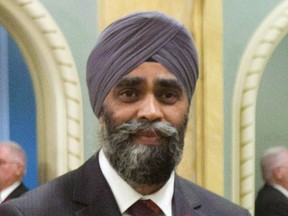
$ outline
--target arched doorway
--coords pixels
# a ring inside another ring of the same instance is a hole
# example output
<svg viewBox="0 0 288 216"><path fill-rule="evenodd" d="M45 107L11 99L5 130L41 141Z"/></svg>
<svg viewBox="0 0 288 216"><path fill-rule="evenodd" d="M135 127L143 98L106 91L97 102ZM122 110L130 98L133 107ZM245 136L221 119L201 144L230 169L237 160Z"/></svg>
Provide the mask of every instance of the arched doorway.
<svg viewBox="0 0 288 216"><path fill-rule="evenodd" d="M70 50L60 30L46 9L41 4L38 0L27 1L5 0L0 0L0 22L6 29L16 42L27 64L32 78L36 99L37 121L38 147L39 181L40 184L77 167L83 162L83 132L82 99L78 75Z"/></svg>
<svg viewBox="0 0 288 216"><path fill-rule="evenodd" d="M235 87L233 99L233 156L233 201L248 209L252 215L254 213L255 191L255 144L256 106L257 96L262 76L266 66L271 56L275 49L281 41L288 33L288 0L284 1L271 12L259 27L248 45L242 58Z"/></svg>

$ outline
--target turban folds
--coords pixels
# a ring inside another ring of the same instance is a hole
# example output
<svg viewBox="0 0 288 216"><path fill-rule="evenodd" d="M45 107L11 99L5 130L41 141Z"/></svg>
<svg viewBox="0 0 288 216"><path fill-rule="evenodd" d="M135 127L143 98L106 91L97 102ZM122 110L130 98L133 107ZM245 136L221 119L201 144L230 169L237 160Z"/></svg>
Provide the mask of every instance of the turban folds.
<svg viewBox="0 0 288 216"><path fill-rule="evenodd" d="M148 59L152 59L161 64L173 74L183 85L189 100L191 100L195 87L198 76L198 66L197 53L190 34L184 27L184 26L172 18L162 13L153 11L151 12L141 12L126 16L110 24L101 34L95 47L92 51L88 59L87 66L87 83L91 104L95 114L99 117L104 100L117 81L137 67Z"/></svg>

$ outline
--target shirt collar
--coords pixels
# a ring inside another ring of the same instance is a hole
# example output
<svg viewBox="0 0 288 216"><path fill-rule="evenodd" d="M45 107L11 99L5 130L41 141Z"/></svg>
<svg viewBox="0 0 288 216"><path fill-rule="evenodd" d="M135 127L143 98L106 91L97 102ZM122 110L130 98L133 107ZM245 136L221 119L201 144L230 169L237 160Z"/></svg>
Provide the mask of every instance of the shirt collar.
<svg viewBox="0 0 288 216"><path fill-rule="evenodd" d="M1 198L0 196L0 200L4 201L9 195L9 194L17 188L21 183L22 182L18 181L16 182L10 186L2 190L0 194Z"/></svg>
<svg viewBox="0 0 288 216"><path fill-rule="evenodd" d="M132 188L129 184L120 177L116 171L110 164L104 154L102 149L100 151L99 158L99 162L101 170L111 189L118 205L122 214L132 205L139 199L150 199L154 202L159 206L166 216L172 216L172 199L174 191L174 186L175 174L174 170L166 184L158 191L150 195L144 196L139 193ZM125 199L122 198L125 197Z"/></svg>
<svg viewBox="0 0 288 216"><path fill-rule="evenodd" d="M283 194L288 198L288 191L282 186L277 184L273 184L272 186Z"/></svg>

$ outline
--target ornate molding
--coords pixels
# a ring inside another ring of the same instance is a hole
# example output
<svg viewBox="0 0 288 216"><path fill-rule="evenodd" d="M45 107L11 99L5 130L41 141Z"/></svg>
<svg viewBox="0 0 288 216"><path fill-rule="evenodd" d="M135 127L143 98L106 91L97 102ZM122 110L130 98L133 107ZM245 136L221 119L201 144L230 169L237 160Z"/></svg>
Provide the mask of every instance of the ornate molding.
<svg viewBox="0 0 288 216"><path fill-rule="evenodd" d="M273 52L282 39L288 34L288 1L286 0L277 6L264 21L257 30L251 40L242 58L235 87L233 102L233 158L233 201L248 209L252 214L254 213L255 191L255 118L256 120L255 111L258 90L263 72L264 72L266 65Z"/></svg>
<svg viewBox="0 0 288 216"><path fill-rule="evenodd" d="M70 50L61 31L48 12L38 0L0 0L0 21L17 43L29 68L33 83L36 97L37 117L38 145L39 178L41 183L60 175L77 167L83 162L83 130L82 99L79 80L77 70Z"/></svg>

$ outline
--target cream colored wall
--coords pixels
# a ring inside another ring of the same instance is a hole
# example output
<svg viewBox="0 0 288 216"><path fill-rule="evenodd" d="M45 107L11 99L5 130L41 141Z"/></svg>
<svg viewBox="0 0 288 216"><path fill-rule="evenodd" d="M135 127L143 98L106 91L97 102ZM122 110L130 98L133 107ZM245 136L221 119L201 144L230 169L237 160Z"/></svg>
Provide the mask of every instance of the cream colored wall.
<svg viewBox="0 0 288 216"><path fill-rule="evenodd" d="M110 23L118 18L133 12L147 10L154 10L161 11L168 14L172 15L177 19L182 21L187 26L191 29L192 23L191 17L193 6L193 0L171 0L168 5L166 0L150 0L146 1L136 0L131 1L127 0L98 0L99 22L99 30L101 30L105 27Z"/></svg>
<svg viewBox="0 0 288 216"><path fill-rule="evenodd" d="M73 57L74 57L80 81L83 100L84 134L84 154L86 159L96 152L99 147L99 143L97 142L98 136L98 128L99 130L97 119L92 110L88 96L88 91L86 85L86 63L88 56L96 42L98 31L98 26L97 21L98 17L97 4L97 0L39 0L47 9L53 17L59 26L65 37L71 50Z"/></svg>
<svg viewBox="0 0 288 216"><path fill-rule="evenodd" d="M196 98L196 110L197 142L198 159L196 162L198 175L197 182L201 185L221 195L224 193L224 177L223 130L223 96L222 51L222 0L210 1L205 1L199 0L194 2L195 6L193 16L193 30L198 48L199 52L200 66L200 79L198 83Z"/></svg>

